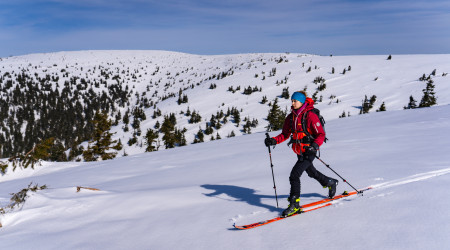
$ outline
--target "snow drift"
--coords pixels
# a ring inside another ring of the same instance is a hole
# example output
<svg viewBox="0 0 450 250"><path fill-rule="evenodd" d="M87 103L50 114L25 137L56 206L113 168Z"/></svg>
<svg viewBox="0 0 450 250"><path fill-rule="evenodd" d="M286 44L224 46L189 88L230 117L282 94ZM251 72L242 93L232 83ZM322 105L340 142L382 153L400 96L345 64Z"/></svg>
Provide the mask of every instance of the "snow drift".
<svg viewBox="0 0 450 250"><path fill-rule="evenodd" d="M255 229L244 231L233 230L232 223L245 224L277 216L287 204L286 198L289 191L288 176L296 157L285 144L278 145L272 152L275 175L281 208L276 207L267 148L263 145L264 133L259 133L157 152L139 154L108 161L89 163L45 163L34 171L29 170L10 172L0 178L0 206L8 204L9 194L26 187L30 182L49 185L47 189L30 194L23 207L1 217L0 239L4 249L268 249L291 249L299 247L310 249L446 249L450 244L448 184L450 180L450 159L448 137L450 130L450 105L403 111L382 112L334 120L327 123L327 137L331 140L321 148L321 158L356 187L375 187L362 196L342 200L329 207ZM328 192L305 174L302 178L301 204L324 198ZM326 174L334 176L317 160L314 165ZM338 187L338 194L351 188L341 181ZM97 188L101 191L82 189L77 193L76 186Z"/></svg>

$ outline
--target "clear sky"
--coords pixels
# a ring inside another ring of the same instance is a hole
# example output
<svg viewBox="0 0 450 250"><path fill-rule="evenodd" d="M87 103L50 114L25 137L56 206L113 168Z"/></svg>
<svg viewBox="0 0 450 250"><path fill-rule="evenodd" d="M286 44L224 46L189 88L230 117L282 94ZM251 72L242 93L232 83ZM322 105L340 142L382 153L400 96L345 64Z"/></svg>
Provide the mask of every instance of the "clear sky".
<svg viewBox="0 0 450 250"><path fill-rule="evenodd" d="M207 55L262 52L290 52L329 55L390 54L417 54L450 53L450 0L253 0L57 0L0 0L0 57L33 53L80 50L140 49L147 50L165 50Z"/></svg>

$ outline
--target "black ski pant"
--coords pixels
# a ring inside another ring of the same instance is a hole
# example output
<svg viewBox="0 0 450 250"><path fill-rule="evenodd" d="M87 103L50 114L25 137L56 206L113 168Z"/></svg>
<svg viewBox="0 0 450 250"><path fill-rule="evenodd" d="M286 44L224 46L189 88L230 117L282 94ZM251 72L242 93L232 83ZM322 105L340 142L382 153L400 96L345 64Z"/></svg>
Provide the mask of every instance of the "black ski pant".
<svg viewBox="0 0 450 250"><path fill-rule="evenodd" d="M328 182L330 178L326 176L320 172L314 167L312 162L315 158L315 155L309 154L304 154L302 155L298 155L298 159L291 171L289 179L291 187L290 193L291 197L294 196L300 197L301 183L300 178L305 170L308 176L316 180L323 186L327 186Z"/></svg>

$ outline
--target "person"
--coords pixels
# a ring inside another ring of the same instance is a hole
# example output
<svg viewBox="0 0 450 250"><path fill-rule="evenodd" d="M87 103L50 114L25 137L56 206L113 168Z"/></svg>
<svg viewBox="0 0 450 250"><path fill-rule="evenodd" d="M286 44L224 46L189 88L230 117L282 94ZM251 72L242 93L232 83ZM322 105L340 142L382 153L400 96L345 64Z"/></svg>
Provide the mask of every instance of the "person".
<svg viewBox="0 0 450 250"><path fill-rule="evenodd" d="M285 141L289 138L291 139L288 145L292 145L292 149L297 155L297 161L293 167L289 176L290 186L290 194L288 200L291 204L282 212L282 216L285 217L301 212L300 201L300 191L301 187L300 178L305 170L309 177L313 178L319 182L324 188L329 187L328 197L331 198L335 196L338 180L326 176L317 170L312 163L316 156L317 152L325 139L325 133L318 116L313 112L307 112L314 108L314 101L307 96L306 92L299 91L292 94L291 99L292 103L291 112L286 118L281 132L278 136L265 138L265 145L269 147L273 145L279 144ZM310 138L304 131L304 127L311 136ZM302 121L305 123L303 127Z"/></svg>

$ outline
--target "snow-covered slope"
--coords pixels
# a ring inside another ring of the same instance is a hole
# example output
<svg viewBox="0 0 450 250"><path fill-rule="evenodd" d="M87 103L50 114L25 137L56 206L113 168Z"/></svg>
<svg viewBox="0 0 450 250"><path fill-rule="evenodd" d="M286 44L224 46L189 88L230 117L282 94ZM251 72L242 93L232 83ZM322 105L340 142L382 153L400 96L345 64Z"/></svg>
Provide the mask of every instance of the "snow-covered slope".
<svg viewBox="0 0 450 250"><path fill-rule="evenodd" d="M278 97L281 109L289 109L290 99L280 98L284 88L288 88L290 95L295 91L306 89L310 96L317 90L318 85L312 82L318 77L325 79L326 88L317 94L317 98L323 100L316 104L327 121L336 119L344 112L353 116L359 114L363 98L375 95L377 99L371 112L375 112L384 101L387 111L400 110L408 104L411 95L419 102L427 83L418 79L424 75L430 76L434 82L438 105L450 105L450 87L448 74L450 70L450 55L393 55L391 60L387 60L388 55L366 56L323 56L289 53L221 55L217 56L204 56L162 51L78 51L28 55L0 59L0 74L7 72L15 74L25 71L43 78L47 75L59 78L59 89L72 77L77 77L78 84L83 78L92 82L104 81L108 87L119 82L130 89L129 102L125 107L117 107L116 112L121 112L122 117L127 109L132 109L138 101L147 98L156 103L145 110L147 119L140 124L142 134L135 145L130 146L126 143L133 135L133 128L125 132L123 122L112 128L114 139L121 139L124 149L117 156L141 153L145 151L145 141L143 137L148 129L154 129L156 122L162 124L164 115L176 114L177 128L187 130L185 135L188 145L193 142L199 129L204 130L211 117L221 111L226 112L233 107L240 111L241 122L237 124L230 120L219 129L215 129L211 135L205 136L205 142L218 135L224 139L233 132L238 136L243 134L243 118L258 119L258 126L252 129L252 133L265 131L268 124L265 119L270 108L268 104ZM200 123L188 124L189 117L184 114L188 109L199 112L203 119ZM177 104L178 94L180 90L188 97L188 103ZM243 95L244 88L260 88L262 92L255 92L250 95ZM92 89L98 93L108 92L104 84ZM163 115L155 119L150 118L158 108ZM269 99L267 103L261 104L264 95ZM240 85L240 90L233 93L230 88L235 90ZM209 89L214 83L217 88Z"/></svg>
<svg viewBox="0 0 450 250"><path fill-rule="evenodd" d="M1 217L0 240L3 249L276 249L292 249L300 247L307 249L446 249L450 244L450 202L448 198L448 185L450 181L450 159L448 137L450 130L450 105L403 111L382 112L331 120L327 124L329 142L322 147L321 158L357 188L372 186L373 190L365 192L364 196L342 200L329 207L248 231L231 230L233 224L246 224L278 215L287 204L286 197L289 190L288 176L296 157L285 144L279 145L271 152L281 208L276 207L267 148L263 145L264 133L259 133L168 150L141 154L96 163L46 163L32 171L17 171L0 177L0 205L8 205L9 193L17 192L31 183L47 184L49 188L31 194L22 208ZM324 198L327 191L305 174L302 178L302 204ZM315 162L316 167L325 174L334 176L321 162ZM82 190L77 193L76 186L97 188L101 191ZM338 187L338 193L351 188L341 181ZM379 94L370 88L366 90ZM412 85L405 83L402 88ZM363 88L354 90L365 92Z"/></svg>

